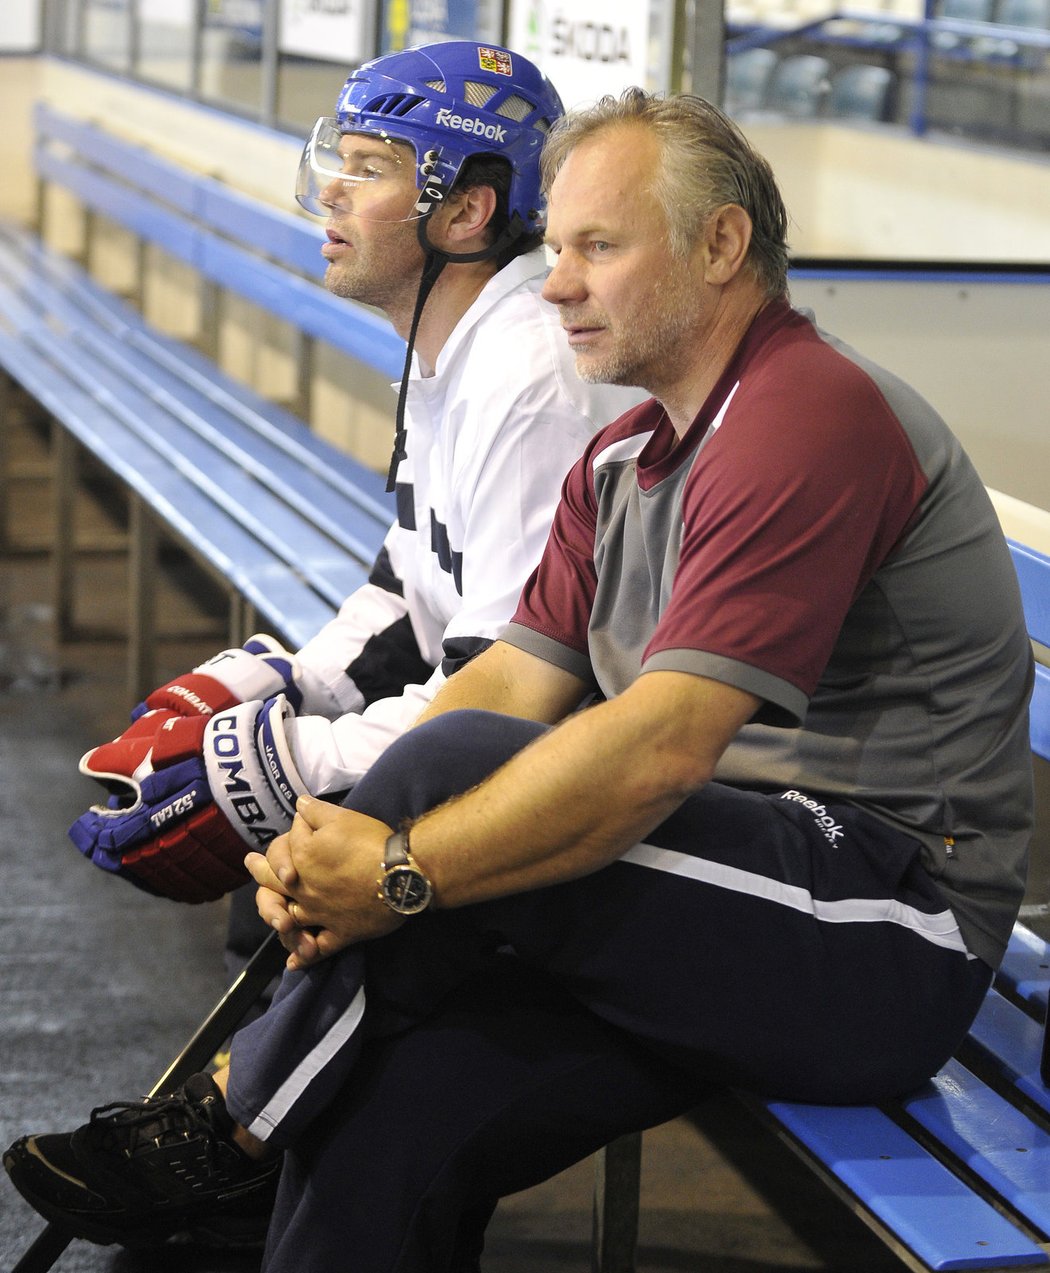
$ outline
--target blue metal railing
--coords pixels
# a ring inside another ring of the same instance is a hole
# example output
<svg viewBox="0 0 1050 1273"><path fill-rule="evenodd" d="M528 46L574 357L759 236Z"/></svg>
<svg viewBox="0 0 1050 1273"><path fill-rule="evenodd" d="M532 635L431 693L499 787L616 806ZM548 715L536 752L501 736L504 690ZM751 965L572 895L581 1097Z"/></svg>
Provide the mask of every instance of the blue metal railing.
<svg viewBox="0 0 1050 1273"><path fill-rule="evenodd" d="M932 0L926 0L926 16L922 19L839 10L793 27L763 26L748 29L726 39L725 50L727 59L755 47L773 47L788 40L808 39L832 45L860 47L884 53L913 52L915 61L911 77L913 96L907 127L919 137L927 131L927 97L932 57L966 57L1007 67L1019 61L1023 50L1050 51L1050 30L1015 26L994 22L932 16ZM944 36L967 42L949 49Z"/></svg>

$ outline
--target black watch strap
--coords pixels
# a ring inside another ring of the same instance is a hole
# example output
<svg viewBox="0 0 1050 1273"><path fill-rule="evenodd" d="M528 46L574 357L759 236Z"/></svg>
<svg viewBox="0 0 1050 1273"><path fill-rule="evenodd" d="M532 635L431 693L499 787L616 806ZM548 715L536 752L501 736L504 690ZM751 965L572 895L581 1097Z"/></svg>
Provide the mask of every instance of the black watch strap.
<svg viewBox="0 0 1050 1273"><path fill-rule="evenodd" d="M433 902L433 885L411 856L407 828L392 834L385 842L381 872L377 882L377 897L390 909L401 915L415 915L426 909Z"/></svg>

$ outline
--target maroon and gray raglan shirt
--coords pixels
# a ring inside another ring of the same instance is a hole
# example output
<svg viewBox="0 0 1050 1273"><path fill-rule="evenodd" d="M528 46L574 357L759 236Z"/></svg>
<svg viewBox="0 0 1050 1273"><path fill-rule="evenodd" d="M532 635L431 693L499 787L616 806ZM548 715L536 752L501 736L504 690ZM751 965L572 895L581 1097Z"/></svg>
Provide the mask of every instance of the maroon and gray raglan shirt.
<svg viewBox="0 0 1050 1273"><path fill-rule="evenodd" d="M621 692L643 673L668 669L723 681L760 697L764 706L727 749L715 777L734 786L850 801L919 839L925 867L940 883L971 952L994 966L1001 957L1022 896L1032 816L1031 768L1026 711L1032 660L1013 566L993 508L961 445L928 403L901 381L818 329L808 317L779 300L760 312L687 434L680 440L657 401L644 402L597 435L568 477L543 559L527 586L505 639L589 681L606 698Z"/></svg>

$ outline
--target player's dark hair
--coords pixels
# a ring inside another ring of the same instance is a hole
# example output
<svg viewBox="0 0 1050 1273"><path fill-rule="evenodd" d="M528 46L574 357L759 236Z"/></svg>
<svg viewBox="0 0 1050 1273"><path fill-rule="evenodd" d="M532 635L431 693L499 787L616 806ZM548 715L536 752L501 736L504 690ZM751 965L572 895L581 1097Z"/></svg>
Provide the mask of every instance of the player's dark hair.
<svg viewBox="0 0 1050 1273"><path fill-rule="evenodd" d="M787 213L770 164L750 144L731 119L707 100L686 93L665 97L632 86L617 97L605 96L592 107L569 113L556 123L546 141L542 158L542 188L546 196L568 154L586 138L615 125L639 124L650 129L661 144L661 164L651 189L665 213L672 253L686 257L712 213L730 203L744 208L752 223L752 236L744 266L772 298L787 294Z"/></svg>
<svg viewBox="0 0 1050 1273"><path fill-rule="evenodd" d="M496 196L496 208L486 228L487 242L493 243L509 224L509 194L511 182L511 169L507 161L496 155L476 155L466 158L452 188L452 193L461 192L481 186L491 186ZM502 268L516 257L534 249L543 243L543 232L522 233L494 257L498 270Z"/></svg>

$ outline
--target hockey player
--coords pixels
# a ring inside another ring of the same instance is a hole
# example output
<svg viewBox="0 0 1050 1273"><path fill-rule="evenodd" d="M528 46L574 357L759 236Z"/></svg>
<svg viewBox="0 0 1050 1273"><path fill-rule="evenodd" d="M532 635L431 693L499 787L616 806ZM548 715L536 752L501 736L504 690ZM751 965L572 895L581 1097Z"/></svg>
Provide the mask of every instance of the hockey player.
<svg viewBox="0 0 1050 1273"><path fill-rule="evenodd" d="M563 111L557 92L533 64L508 50L458 40L394 53L368 62L349 76L331 116L318 120L303 151L295 194L303 208L326 218L326 286L334 293L381 308L408 342L389 486L396 489L397 516L366 585L344 602L338 616L294 656L263 634L149 694L127 733L87 754L80 768L115 791L107 806L94 806L72 828L73 840L90 859L153 892L185 901L208 900L247 882L243 856L289 826L296 793L344 793L418 714L444 680L498 637L545 542L562 478L596 428L641 398L638 392L584 384L577 376L554 309L540 295L546 274L538 158L546 133Z"/></svg>

